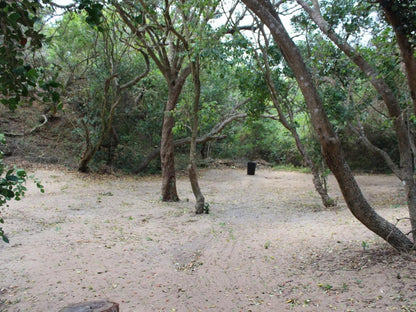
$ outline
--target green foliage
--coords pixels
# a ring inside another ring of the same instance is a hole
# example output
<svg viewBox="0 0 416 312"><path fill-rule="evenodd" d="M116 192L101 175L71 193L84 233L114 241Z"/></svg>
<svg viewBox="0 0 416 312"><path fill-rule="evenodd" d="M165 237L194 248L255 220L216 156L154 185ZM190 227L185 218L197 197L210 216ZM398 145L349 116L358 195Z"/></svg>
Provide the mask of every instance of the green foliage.
<svg viewBox="0 0 416 312"><path fill-rule="evenodd" d="M2 30L0 34L0 93L2 96L0 102L12 109L16 109L20 102L25 98L32 102L36 96L40 96L45 101L54 103L58 103L60 98L59 94L56 90L61 86L54 80L54 76L48 76L46 70L31 63L26 54L33 53L41 48L43 43L47 38L41 33L39 25L40 21L40 13L39 12L42 8L42 4L37 1L23 0L25 1L0 1L0 26ZM41 91L35 90L39 86Z"/></svg>
<svg viewBox="0 0 416 312"><path fill-rule="evenodd" d="M344 35L353 36L359 36L364 28L371 27L374 21L371 15L373 5L365 1L348 0L340 1L325 0L320 2L321 8L323 12L323 16L335 30L336 28Z"/></svg>
<svg viewBox="0 0 416 312"><path fill-rule="evenodd" d="M87 14L85 21L89 24L93 26L98 26L98 30L102 31L103 29L101 23L102 25L103 17L103 4L97 1L93 0L78 0L79 6L78 4L78 9L83 11L84 9Z"/></svg>
<svg viewBox="0 0 416 312"><path fill-rule="evenodd" d="M59 83L65 85L64 93L66 108L75 118L86 124L93 143L97 139L101 126L101 112L104 96L103 87L110 74L111 66L115 66L120 83L126 82L143 70L143 62L136 50L126 48L131 42L137 48L138 41L133 42L121 24L110 2L94 0L77 0L72 8L72 14L67 13L53 25L43 25L44 30L40 32L42 9L49 1L0 1L1 26L7 31L0 34L2 41L0 52L0 89L3 103L14 109L23 99L33 97L34 89L38 90L37 98L53 102L58 106L60 100ZM248 113L248 122L236 122L226 127L223 133L228 138L217 142L210 142L210 157L261 158L277 164L287 163L299 166L302 162L291 135L273 120L257 120L261 114L276 114L270 103L269 91L254 53L252 38L233 29L234 24L215 28L213 23L190 23L183 25L183 20L192 17L192 21L199 21L214 17L217 0L198 1L168 2L168 11L176 16L171 25L192 38L186 47L177 37L174 41L179 58L185 62L199 58L201 62L202 95L199 116L199 135L208 133L218 122L231 115L236 104L249 97L253 100L237 111ZM316 27L303 12L292 17L298 32L306 33L307 37L299 37L299 44L312 71L331 121L347 147L346 154L356 158L357 140L347 128L349 122L353 125L359 120L375 141L395 155L394 142L391 132L392 121L375 113L375 109L384 114L378 104L379 100L366 79L334 45L319 35ZM159 145L163 109L167 96L166 79L154 62L150 75L123 96L113 120L117 140L109 140L96 156L96 166L106 163L128 171L133 171L149 152ZM359 50L386 79L405 109L408 102L408 94L405 85L406 78L398 67L400 59L391 29L375 13L376 6L366 1L337 1L320 1L321 11L335 31L355 45ZM281 99L287 99L288 105L283 107L284 113L293 115L293 123L310 153L315 153L314 162L320 163L320 148L315 137L309 133L309 120L305 114L305 104L297 88L293 86L293 74L282 59L279 48L271 42L268 48L268 59L275 85ZM166 3L156 1L130 2L117 2L131 14L134 23L153 40L155 54L161 52L175 36L164 25L168 22L166 14L161 14ZM174 129L175 139L190 136L189 115L193 97L193 86L189 81L184 88L178 105L174 113L176 125ZM49 63L59 65L59 76L55 77L48 69L35 66L28 55L40 49ZM403 13L410 35L414 34L412 18L411 1L393 2L395 9ZM80 151L84 132L80 123L75 132L74 150ZM109 45L113 47L115 62L108 59ZM160 163L156 163L151 170L159 170ZM360 165L362 158L357 158L353 164ZM187 147L176 150L187 154ZM285 1L282 6L291 6L291 2ZM103 35L113 36L106 42Z"/></svg>
<svg viewBox="0 0 416 312"><path fill-rule="evenodd" d="M400 25L397 27L404 32L413 46L416 46L416 5L415 1L411 0L402 0L398 1L388 0L379 1L381 8L392 12L400 18Z"/></svg>
<svg viewBox="0 0 416 312"><path fill-rule="evenodd" d="M74 133L79 143L76 150L84 150L87 132L92 145L99 141L109 113L117 92L117 88L109 78L115 74L118 84L122 85L130 81L145 70L145 63L140 53L121 41L129 39L124 34L107 30L115 28L120 22L115 15L107 11L103 11L102 22L103 30L99 31L86 22L84 14L66 13L63 18L50 28L49 32L54 34L54 44L48 46L48 52L51 62L60 62L62 69L59 79L66 85L65 95L70 108L78 118L78 126ZM166 93L162 75L157 71L153 71L139 83L124 91L113 116L112 125L112 130L103 143L103 147L97 152L91 165L92 168L110 164L122 169L134 172L148 150L158 144L161 120L160 112L163 108Z"/></svg>

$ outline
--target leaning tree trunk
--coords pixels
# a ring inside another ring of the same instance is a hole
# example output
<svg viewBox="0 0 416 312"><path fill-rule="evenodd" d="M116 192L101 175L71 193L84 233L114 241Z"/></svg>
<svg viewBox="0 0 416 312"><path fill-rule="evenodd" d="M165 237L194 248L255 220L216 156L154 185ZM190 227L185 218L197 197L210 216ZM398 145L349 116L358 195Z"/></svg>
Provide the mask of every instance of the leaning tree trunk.
<svg viewBox="0 0 416 312"><path fill-rule="evenodd" d="M198 182L198 178L196 168L196 149L198 126L198 115L200 100L201 87L199 73L199 64L198 60L191 63L192 75L195 90L194 99L192 107L191 122L191 129L192 131L190 149L190 162L188 168L189 177L192 188L193 193L196 199L195 210L195 214L201 214L204 212L205 204L205 199L202 193Z"/></svg>
<svg viewBox="0 0 416 312"><path fill-rule="evenodd" d="M330 123L312 78L300 53L297 47L285 29L276 11L270 1L248 0L242 0L268 27L274 39L281 50L285 59L292 70L303 95L310 113L313 126L319 138L324 158L329 168L333 173L336 178L342 192L344 198L350 210L356 218L372 231L384 239L395 248L401 251L408 251L412 249L414 245L398 228L380 216L376 212L369 204L363 195L345 159L343 151L339 140Z"/></svg>
<svg viewBox="0 0 416 312"><path fill-rule="evenodd" d="M399 177L405 186L407 198L407 202L413 234L413 241L416 242L416 186L413 174L413 162L412 147L404 113L396 97L394 92L380 74L365 60L363 56L346 41L341 39L332 29L328 22L322 17L317 1L314 0L314 8L310 7L305 1L301 0L296 1L303 7L310 17L326 36L342 51L347 55L367 77L375 89L383 99L393 122L398 141L398 147L400 155L400 175ZM396 36L400 50L402 51L404 47L400 43L402 38L396 32ZM408 77L409 86L412 90L412 85L409 81ZM413 69L414 65L407 64ZM406 65L408 59L404 59Z"/></svg>
<svg viewBox="0 0 416 312"><path fill-rule="evenodd" d="M313 0L314 8L310 7L304 0L296 0L303 7L310 17L321 30L339 49L345 53L368 78L374 88L382 98L388 110L390 117L393 121L394 127L398 141L398 147L400 155L400 175L398 176L405 186L410 219L413 236L413 241L416 242L416 187L415 180L413 176L413 167L414 159L412 153L412 146L405 115L395 94L388 84L372 65L365 60L363 56L346 41L341 39L333 30L330 25L321 14L317 0ZM413 50L407 41L406 37L399 29L395 30L396 38L405 66L410 90L416 91L416 64L413 55ZM383 7L386 13L387 19L394 27L400 25L400 18L395 17L395 13L391 12L389 13L387 0Z"/></svg>

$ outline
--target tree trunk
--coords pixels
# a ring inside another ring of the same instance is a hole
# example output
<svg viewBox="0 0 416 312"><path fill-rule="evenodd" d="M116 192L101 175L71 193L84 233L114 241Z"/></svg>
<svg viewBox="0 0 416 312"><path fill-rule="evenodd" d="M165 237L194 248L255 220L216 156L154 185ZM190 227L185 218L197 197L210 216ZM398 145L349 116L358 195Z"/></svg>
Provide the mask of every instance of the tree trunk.
<svg viewBox="0 0 416 312"><path fill-rule="evenodd" d="M161 159L162 177L162 201L179 201L179 197L177 193L176 182L175 160L174 157L173 132L174 122L173 111L176 105L174 90L169 90L168 100L164 114L162 129L161 142L160 155Z"/></svg>
<svg viewBox="0 0 416 312"><path fill-rule="evenodd" d="M94 301L90 302L87 302L75 304L66 307L60 310L59 312L111 312L119 312L119 304L117 303L112 302L108 301Z"/></svg>
<svg viewBox="0 0 416 312"><path fill-rule="evenodd" d="M383 78L371 64L366 61L363 56L346 41L341 39L331 28L328 22L322 17L317 0L314 0L314 8L310 7L305 1L301 0L296 0L306 11L314 22L329 39L355 63L358 67L368 78L374 88L382 98L394 123L394 127L398 141L398 147L400 155L400 163L401 173L399 177L406 187L407 201L413 236L413 241L416 242L416 184L413 175L413 160L411 140L407 126L407 122L405 119L405 115L394 92ZM410 45L405 44L407 40L404 35L398 29L396 36L400 50L406 66L410 90L416 91L416 77L413 77L414 81L410 81L409 77L416 75L416 64L413 56L409 57L409 53ZM391 22L397 25L398 21L394 19L394 15L387 15L387 19L391 18Z"/></svg>
<svg viewBox="0 0 416 312"><path fill-rule="evenodd" d="M271 71L268 60L268 53L267 48L261 46L259 42L263 58L264 66L263 70L272 101L278 113L280 123L289 131L290 131L295 140L296 145L298 150L302 156L303 159L311 170L313 177L313 183L317 192L320 196L323 204L326 208L333 207L336 203L328 194L323 178L322 178L318 168L309 156L304 145L303 145L295 127L293 122L293 118L289 115L290 122L286 117L281 106L282 101L279 96L274 83ZM267 41L267 37L264 32L263 28L259 29L263 34L263 39Z"/></svg>
<svg viewBox="0 0 416 312"><path fill-rule="evenodd" d="M345 159L343 151L340 142L329 121L311 76L296 45L290 37L283 25L276 11L270 1L248 0L242 0L268 27L274 39L281 50L284 57L291 69L298 83L305 100L310 113L313 126L320 140L323 156L328 166L336 178L348 207L355 217L359 220L369 229L384 239L395 248L401 251L408 251L412 249L414 245L399 229L376 213L364 197Z"/></svg>
<svg viewBox="0 0 416 312"><path fill-rule="evenodd" d="M81 120L82 125L84 129L85 135L86 146L84 151L81 157L81 159L78 166L78 171L83 173L87 173L89 171L89 167L88 167L90 162L93 158L96 152L98 144L93 145L91 141L90 132L84 120Z"/></svg>
<svg viewBox="0 0 416 312"><path fill-rule="evenodd" d="M195 209L195 214L201 214L204 212L205 204L205 199L201 191L198 181L196 161L196 149L198 126L198 116L200 100L201 86L199 72L199 64L198 60L191 62L191 68L194 85L194 99L192 107L191 122L191 128L192 136L191 134L190 155L190 162L188 167L189 177L192 188L192 190L196 200Z"/></svg>

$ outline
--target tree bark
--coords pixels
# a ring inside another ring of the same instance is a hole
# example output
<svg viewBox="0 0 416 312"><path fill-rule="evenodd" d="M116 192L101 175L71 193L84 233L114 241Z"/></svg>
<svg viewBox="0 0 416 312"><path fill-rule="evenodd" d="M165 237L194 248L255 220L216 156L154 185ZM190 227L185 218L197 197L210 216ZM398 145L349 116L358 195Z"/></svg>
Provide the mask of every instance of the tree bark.
<svg viewBox="0 0 416 312"><path fill-rule="evenodd" d="M174 121L173 112L177 104L183 87L187 78L191 72L190 65L181 70L176 77L176 73L169 82L168 99L165 108L162 129L160 154L161 158L162 176L162 201L179 201L176 185L176 175L174 154L173 133Z"/></svg>
<svg viewBox="0 0 416 312"><path fill-rule="evenodd" d="M291 69L298 83L305 100L310 113L313 126L320 140L323 156L329 168L333 173L336 178L348 207L355 217L369 229L384 239L395 248L401 251L408 251L412 249L414 245L399 229L376 213L376 212L369 204L363 195L345 159L343 151L339 140L330 123L312 78L300 53L298 48L290 37L283 25L276 11L270 1L248 0L243 0L247 7L253 11L268 27L274 39L281 50L284 57Z"/></svg>
<svg viewBox="0 0 416 312"><path fill-rule="evenodd" d="M196 161L196 146L197 142L198 122L198 116L200 100L201 88L200 78L199 71L199 63L198 59L191 62L191 69L194 86L194 99L192 107L191 122L191 131L190 158L190 162L188 168L189 177L192 189L194 195L196 200L195 209L195 214L203 214L205 207L205 199L201 191L198 181Z"/></svg>
<svg viewBox="0 0 416 312"><path fill-rule="evenodd" d="M173 111L176 105L176 101L174 99L174 90L169 90L168 100L164 114L162 129L161 142L160 154L162 173L162 201L179 201L179 197L177 193L176 182L176 175L174 153L173 136L173 132L172 132L174 125Z"/></svg>

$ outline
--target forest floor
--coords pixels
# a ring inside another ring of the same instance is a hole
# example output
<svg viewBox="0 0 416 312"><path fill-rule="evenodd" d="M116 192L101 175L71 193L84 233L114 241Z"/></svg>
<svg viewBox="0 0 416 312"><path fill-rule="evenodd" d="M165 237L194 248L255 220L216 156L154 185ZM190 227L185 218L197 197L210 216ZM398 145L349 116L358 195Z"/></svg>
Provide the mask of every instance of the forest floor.
<svg viewBox="0 0 416 312"><path fill-rule="evenodd" d="M248 176L243 168L204 169L200 171L200 184L209 206L210 214L198 215L193 214L194 199L185 173L178 176L178 189L181 202L165 203L160 200L160 176L87 175L55 166L28 166L45 185L45 194L41 194L30 182L26 198L19 202L12 202L3 215L5 219L4 229L9 234L10 244L0 243L0 311L58 311L70 303L106 299L119 303L121 312L144 311L226 311L416 311L416 256L398 253L355 220L346 207L331 176L329 182L330 195L339 201L335 209L323 209L319 198L313 188L311 175L297 172L277 171L259 166L254 176ZM358 175L357 179L367 197L381 215L393 222L407 216L403 187L395 177L386 175ZM408 232L408 224L402 220L397 226Z"/></svg>

